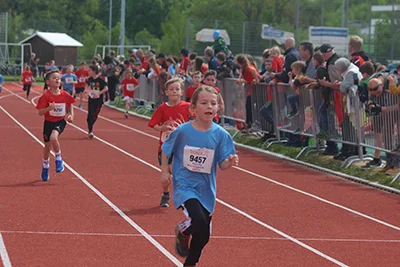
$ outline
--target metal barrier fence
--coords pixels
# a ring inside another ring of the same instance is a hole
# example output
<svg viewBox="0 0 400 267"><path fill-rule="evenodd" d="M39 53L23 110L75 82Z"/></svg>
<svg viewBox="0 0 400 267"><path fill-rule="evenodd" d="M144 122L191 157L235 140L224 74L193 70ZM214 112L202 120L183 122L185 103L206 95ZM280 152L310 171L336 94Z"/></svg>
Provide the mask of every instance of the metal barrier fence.
<svg viewBox="0 0 400 267"><path fill-rule="evenodd" d="M392 94L385 89L381 95L371 96L369 102L363 104L357 95L344 94L337 90L331 90L329 95L318 89L301 88L295 91L287 84L279 83L273 87L263 83L251 86L251 103L247 103L247 93L249 89L246 85L240 85L236 83L237 79L228 78L217 82L216 86L220 88L225 105L225 111L221 116L223 125L229 124L238 128L234 136L242 130L259 132L271 134L276 136L265 141L266 148L275 143L283 143L288 141L284 134L298 135L310 138L311 142L300 151L297 158L303 154L307 155L312 152L331 147L337 150L337 143L341 143L343 149L349 152L350 156L344 160L342 167L348 167L357 161L372 160L372 156L366 154L366 147L386 154L386 162L400 167L400 96ZM135 99L140 103L136 109L145 109L147 113L166 100L163 93L163 87L157 79L151 79L141 76L139 88L135 91ZM250 129L246 124L246 104L250 104L251 117L252 123ZM393 178L392 183L400 177L400 173ZM185 82L184 91L190 84ZM184 93L182 99L186 98ZM326 141L326 145L322 142Z"/></svg>

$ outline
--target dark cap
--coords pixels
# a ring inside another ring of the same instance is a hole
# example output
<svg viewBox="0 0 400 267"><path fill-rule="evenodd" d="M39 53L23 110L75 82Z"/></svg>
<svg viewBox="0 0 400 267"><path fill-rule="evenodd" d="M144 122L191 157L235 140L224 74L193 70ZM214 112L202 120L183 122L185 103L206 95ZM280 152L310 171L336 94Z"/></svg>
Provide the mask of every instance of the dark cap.
<svg viewBox="0 0 400 267"><path fill-rule="evenodd" d="M165 54L161 53L159 53L157 57L157 59L160 58L166 58Z"/></svg>
<svg viewBox="0 0 400 267"><path fill-rule="evenodd" d="M322 53L326 53L330 52L335 48L333 47L329 44L324 44L319 47L319 51Z"/></svg>

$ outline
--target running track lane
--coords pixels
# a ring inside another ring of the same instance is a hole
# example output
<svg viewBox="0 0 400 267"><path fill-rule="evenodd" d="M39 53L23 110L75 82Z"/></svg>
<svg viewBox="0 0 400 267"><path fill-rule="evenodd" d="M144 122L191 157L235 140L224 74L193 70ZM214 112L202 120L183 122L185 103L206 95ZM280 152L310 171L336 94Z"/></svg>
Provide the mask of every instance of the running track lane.
<svg viewBox="0 0 400 267"><path fill-rule="evenodd" d="M277 236L261 227L254 224L244 218L229 211L224 212L229 215L227 219L228 225L221 224L223 228L230 227L234 236L217 238L211 243L215 246L208 249L209 258L202 261L203 266L223 265L228 262L232 266L256 265L268 262L273 266L298 266L299 261L305 262L303 266L332 266L326 260L286 240L279 239ZM126 206L131 203L129 196L139 195L139 205L144 203L145 208L126 210L127 215L137 215L137 222L140 222L140 215L151 215L143 218L143 224L151 226L155 224L155 229L164 233L170 233L177 220L182 217L172 209L164 210L153 206L159 200L159 189L154 190L153 199L147 208L143 195L127 191L132 185L134 180L136 189L140 191L154 189L154 182L143 181L143 177L151 177L152 173L147 169L143 174L134 165L131 159L124 159L112 149L106 149L97 143L94 147L94 141L86 140L86 144L100 150L98 151L93 150L93 157L84 157L91 162L97 162L100 167L110 163L106 160L105 162L100 161L106 154L108 158L118 158L118 163L126 169L121 175L112 170L110 174L105 169L91 181L98 188L102 187L97 185L103 181L107 188L101 189L108 196L114 194L111 200L119 206L117 197L124 196L124 188L127 195L121 199ZM86 151L81 142L76 148L77 140L81 140L82 134L75 131L72 136L66 131L62 139L63 147L68 147L68 151L63 151L64 158L85 176L88 164L80 159L73 160L77 157L77 151ZM8 110L20 121L39 136L41 131L36 125L42 123L42 119L28 109L21 109L21 102L7 103L2 102L4 107ZM259 233L260 235L253 238L249 237L239 239L240 229L248 233ZM152 217L152 213L158 213L160 211L172 214L173 218L169 219L167 215L160 220L160 216ZM221 258L220 251L221 246L230 249L229 253ZM173 238L162 241L172 249ZM109 179L111 175L118 178L118 184ZM135 175L130 175L129 179L125 179L127 173L137 173L138 181ZM156 172L156 183L158 187L159 172ZM80 171L79 163L83 164L84 171ZM120 188L113 188L113 186L122 184ZM265 255L265 250L272 254ZM240 226L235 230L236 223ZM130 164L131 162L132 168L126 167ZM220 214L224 214L223 207ZM281 253L282 257L275 257ZM248 243L246 247L240 247ZM158 218L158 221L153 220Z"/></svg>
<svg viewBox="0 0 400 267"><path fill-rule="evenodd" d="M252 193L254 191L255 192L257 191L252 190ZM118 113L116 113L120 115L119 116L122 114ZM235 184L237 183L233 183L231 184ZM110 128L110 127L111 126L107 127ZM117 139L120 140L120 138ZM218 187L221 188L221 187L222 186ZM113 135L114 137L114 132ZM349 243L348 241L347 243ZM115 125L114 126L115 128ZM220 180L221 180L221 179L220 178ZM245 181L246 181L246 180L245 179ZM245 185L244 184L244 186L245 186ZM261 206L261 208L262 208L262 207ZM301 218L301 217L300 216L300 218ZM318 242L319 242L319 241L318 240Z"/></svg>

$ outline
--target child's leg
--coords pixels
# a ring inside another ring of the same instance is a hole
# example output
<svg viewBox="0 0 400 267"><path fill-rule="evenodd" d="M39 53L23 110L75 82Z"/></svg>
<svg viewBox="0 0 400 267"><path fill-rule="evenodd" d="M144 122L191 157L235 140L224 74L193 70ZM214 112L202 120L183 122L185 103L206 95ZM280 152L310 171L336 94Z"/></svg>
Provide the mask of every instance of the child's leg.
<svg viewBox="0 0 400 267"><path fill-rule="evenodd" d="M88 109L88 113L87 120L89 133L91 133L93 131L93 127L97 119L99 113L101 109L101 105L102 105L100 101L96 100L89 99Z"/></svg>
<svg viewBox="0 0 400 267"><path fill-rule="evenodd" d="M45 168L49 168L49 163L50 153L52 146L51 142L45 142L45 145L43 151L43 167Z"/></svg>
<svg viewBox="0 0 400 267"><path fill-rule="evenodd" d="M130 101L131 100L127 99L125 101L125 111L127 114L130 108Z"/></svg>
<svg viewBox="0 0 400 267"><path fill-rule="evenodd" d="M162 185L163 190L163 194L160 201L160 206L163 207L169 207L170 194L169 189L170 185L166 186ZM160 151L158 154L158 160L161 167L162 161L162 154ZM169 159L168 163L166 162L164 162L164 164L168 164L170 169L170 167L172 163L172 159L173 158Z"/></svg>
<svg viewBox="0 0 400 267"><path fill-rule="evenodd" d="M60 154L60 145L58 140L59 134L59 132L55 130L53 130L50 137L50 142L52 145L53 150L57 157L58 154Z"/></svg>
<svg viewBox="0 0 400 267"><path fill-rule="evenodd" d="M208 242L210 237L210 230L211 218L210 214L201 204L199 200L195 199L190 199L185 202L184 207L188 214L191 220L191 226L184 231L183 232L184 235L191 235L192 237L190 244L189 253L185 261L184 266L188 266L195 265L199 261L201 254L202 250Z"/></svg>
<svg viewBox="0 0 400 267"><path fill-rule="evenodd" d="M27 85L27 86L26 90L27 88L26 93L26 97L29 98L31 87L33 85Z"/></svg>

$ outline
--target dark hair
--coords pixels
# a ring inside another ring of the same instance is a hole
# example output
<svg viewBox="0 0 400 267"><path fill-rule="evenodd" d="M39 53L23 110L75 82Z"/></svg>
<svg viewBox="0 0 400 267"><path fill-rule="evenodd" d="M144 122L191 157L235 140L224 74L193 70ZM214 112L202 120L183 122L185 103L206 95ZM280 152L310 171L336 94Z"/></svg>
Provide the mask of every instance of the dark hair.
<svg viewBox="0 0 400 267"><path fill-rule="evenodd" d="M56 70L52 70L47 72L47 73L44 74L44 79L45 83L44 86L44 90L47 90L48 88L48 86L46 82L50 78L51 74L56 73L60 74L59 70L57 68ZM61 89L61 84L60 87Z"/></svg>
<svg viewBox="0 0 400 267"><path fill-rule="evenodd" d="M202 66L204 62L204 60L200 57L196 57L195 60L195 70L196 70L200 71Z"/></svg>
<svg viewBox="0 0 400 267"><path fill-rule="evenodd" d="M216 58L223 62L226 60L226 56L223 52L219 52L218 54L217 52Z"/></svg>
<svg viewBox="0 0 400 267"><path fill-rule="evenodd" d="M196 56L197 58L197 53L194 52L190 54L189 57L190 60L195 60Z"/></svg>
<svg viewBox="0 0 400 267"><path fill-rule="evenodd" d="M359 70L362 74L365 73L370 76L374 74L374 66L372 62L368 61L364 63L360 66Z"/></svg>
<svg viewBox="0 0 400 267"><path fill-rule="evenodd" d="M104 63L107 65L112 63L113 61L111 57L107 55L104 57Z"/></svg>
<svg viewBox="0 0 400 267"><path fill-rule="evenodd" d="M216 77L217 76L217 72L214 70L207 70L204 75L204 79L208 77L208 76L212 76Z"/></svg>
<svg viewBox="0 0 400 267"><path fill-rule="evenodd" d="M80 66L85 65L86 65L86 62L84 61L83 60L80 64Z"/></svg>
<svg viewBox="0 0 400 267"><path fill-rule="evenodd" d="M310 55L312 56L314 51L313 46L313 44L312 43L307 41L304 41L300 43L300 47L301 45L305 51L309 51Z"/></svg>
<svg viewBox="0 0 400 267"><path fill-rule="evenodd" d="M100 72L100 69L98 65L93 65L89 67L91 70L97 74Z"/></svg>
<svg viewBox="0 0 400 267"><path fill-rule="evenodd" d="M189 51L188 50L184 48L185 49L183 49L179 52L185 57L187 57L189 55Z"/></svg>
<svg viewBox="0 0 400 267"><path fill-rule="evenodd" d="M122 62L126 65L129 65L130 63L130 61L128 60L124 60L124 62Z"/></svg>

